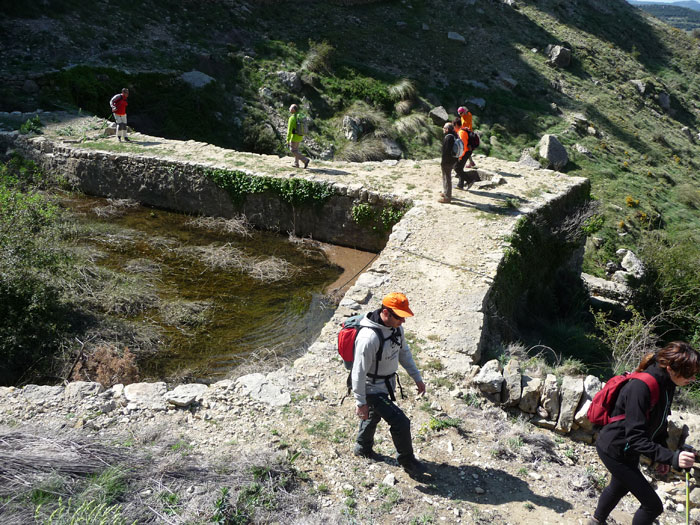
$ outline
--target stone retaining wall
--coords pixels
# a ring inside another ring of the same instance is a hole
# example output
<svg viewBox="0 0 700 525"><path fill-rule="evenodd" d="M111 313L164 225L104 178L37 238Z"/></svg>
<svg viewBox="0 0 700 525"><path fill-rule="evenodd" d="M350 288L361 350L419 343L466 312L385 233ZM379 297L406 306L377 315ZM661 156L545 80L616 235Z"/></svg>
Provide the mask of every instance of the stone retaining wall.
<svg viewBox="0 0 700 525"><path fill-rule="evenodd" d="M0 152L10 149L35 162L47 173L61 174L71 186L89 195L135 200L146 205L191 214L230 218L240 214L244 214L252 225L261 229L293 233L298 236L362 250L379 252L386 243L389 232L375 231L369 226L357 224L352 217L353 206L365 203L377 210L392 206L397 207L410 206L410 202L389 194L373 192L359 184L349 185L337 184L305 177L308 181L332 187L333 194L321 207L294 206L283 201L272 192L248 195L242 204L236 205L226 191L215 184L207 175L208 170L227 168L204 163L178 161L133 154L96 151L58 145L42 137L29 137L14 133L0 133ZM239 171L251 177L263 176L244 170Z"/></svg>

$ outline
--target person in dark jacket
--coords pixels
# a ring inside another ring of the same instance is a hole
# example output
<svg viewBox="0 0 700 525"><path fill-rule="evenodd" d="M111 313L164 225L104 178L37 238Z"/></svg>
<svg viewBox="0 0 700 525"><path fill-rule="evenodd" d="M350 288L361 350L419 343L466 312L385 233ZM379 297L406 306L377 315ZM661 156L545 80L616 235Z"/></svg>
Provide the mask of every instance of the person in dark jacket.
<svg viewBox="0 0 700 525"><path fill-rule="evenodd" d="M642 454L658 464L657 471L662 474L667 473L672 465L676 469L691 468L695 457L693 453L686 451L673 451L665 446L667 435L667 421L676 386L685 386L692 382L700 369L700 354L685 342L672 342L656 353L647 354L634 372L647 372L658 382L659 398L655 406L651 407L651 392L646 383L638 379L630 379L620 390L612 416L625 415L623 419L605 425L600 432L596 445L598 455L612 476L610 483L602 492L593 518L589 520L588 525L605 524L608 516L621 499L630 491L642 504L634 516L633 525L650 525L663 511L663 505L658 495L639 469L639 459Z"/></svg>
<svg viewBox="0 0 700 525"><path fill-rule="evenodd" d="M442 148L441 165L443 189L438 200L441 203L451 203L452 188L451 173L455 164L458 159L454 157L453 152L454 143L457 136L452 123L447 122L443 127L443 131L444 135Z"/></svg>

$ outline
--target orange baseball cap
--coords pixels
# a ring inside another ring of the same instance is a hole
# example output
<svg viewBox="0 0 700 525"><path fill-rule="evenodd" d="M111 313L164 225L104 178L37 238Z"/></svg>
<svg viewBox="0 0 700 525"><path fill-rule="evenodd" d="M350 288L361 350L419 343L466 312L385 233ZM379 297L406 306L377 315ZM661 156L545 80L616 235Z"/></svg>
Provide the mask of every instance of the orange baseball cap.
<svg viewBox="0 0 700 525"><path fill-rule="evenodd" d="M398 317L410 317L415 316L409 307L409 303L407 297L401 293L394 292L385 296L382 301L382 305L392 310Z"/></svg>

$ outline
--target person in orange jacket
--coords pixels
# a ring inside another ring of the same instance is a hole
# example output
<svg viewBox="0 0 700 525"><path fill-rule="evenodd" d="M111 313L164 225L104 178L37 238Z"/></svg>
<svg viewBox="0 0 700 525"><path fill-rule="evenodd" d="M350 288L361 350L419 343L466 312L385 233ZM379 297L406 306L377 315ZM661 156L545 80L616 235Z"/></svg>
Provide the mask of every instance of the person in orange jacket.
<svg viewBox="0 0 700 525"><path fill-rule="evenodd" d="M465 164L470 157L470 153L468 145L468 134L466 128L462 126L462 122L460 118L456 118L453 122L453 125L458 137L461 139L464 145L464 151L461 157L457 161L454 166L455 173L459 180L457 188L461 189L465 189L464 187L466 178L466 174L464 172L464 168ZM471 186L472 182L467 182L467 190Z"/></svg>
<svg viewBox="0 0 700 525"><path fill-rule="evenodd" d="M461 121L461 127L470 130L468 131L473 131L473 121L471 112L464 106L460 106L457 111L460 117ZM471 158L471 150L468 156L469 163L469 167L472 168L477 167ZM465 145L467 144L465 141Z"/></svg>

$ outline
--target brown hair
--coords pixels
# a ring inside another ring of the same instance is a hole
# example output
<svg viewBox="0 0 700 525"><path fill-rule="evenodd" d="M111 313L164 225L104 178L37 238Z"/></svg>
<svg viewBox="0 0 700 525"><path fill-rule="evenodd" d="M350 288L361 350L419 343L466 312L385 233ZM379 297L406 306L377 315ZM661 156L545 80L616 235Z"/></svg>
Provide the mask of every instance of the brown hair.
<svg viewBox="0 0 700 525"><path fill-rule="evenodd" d="M676 341L668 344L656 353L649 353L644 356L641 361L635 372L642 372L655 362L662 368L669 366L676 373L686 378L694 377L700 369L700 354L687 343Z"/></svg>

